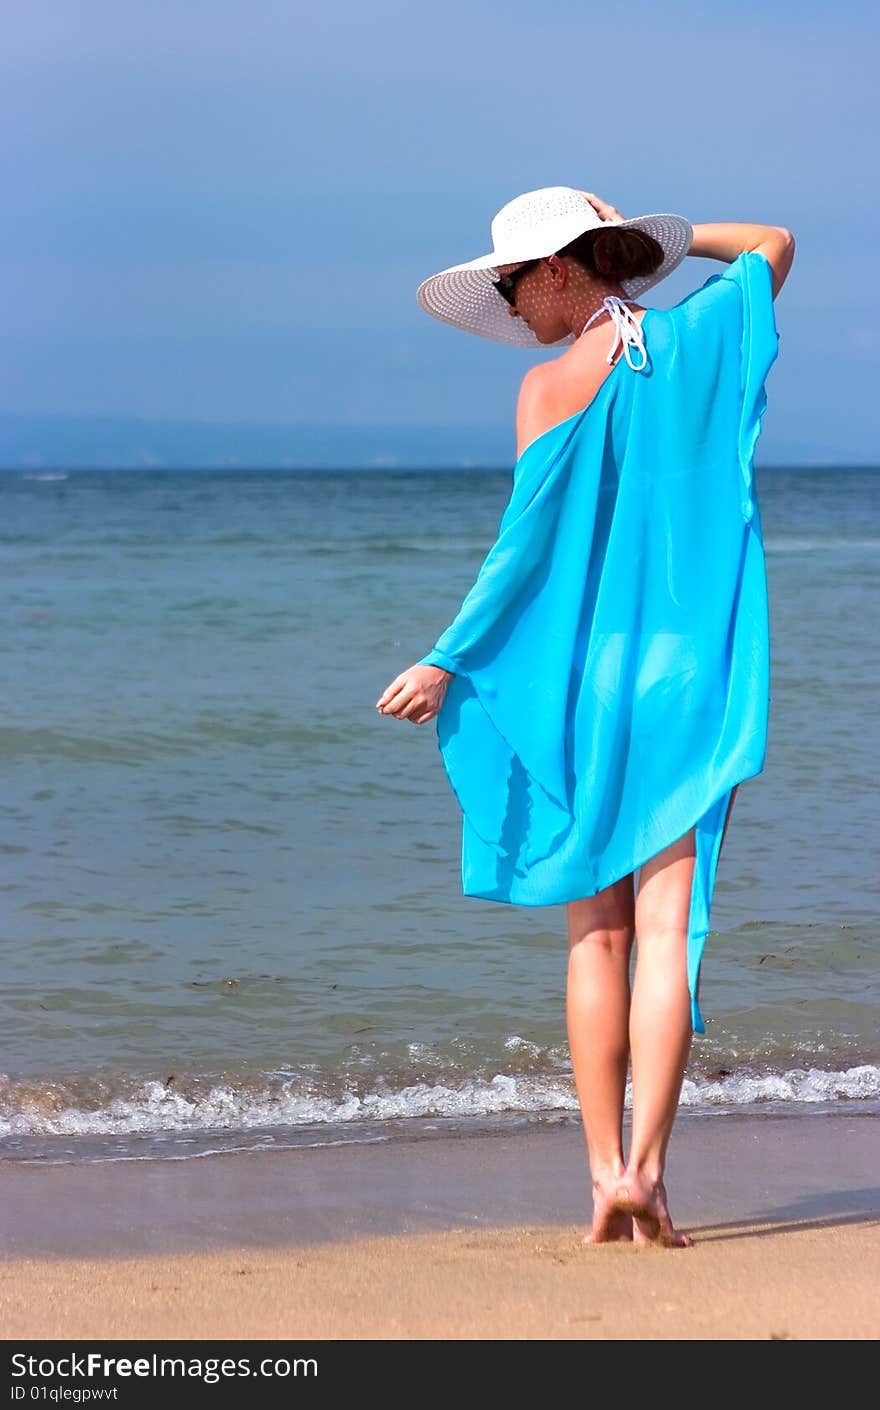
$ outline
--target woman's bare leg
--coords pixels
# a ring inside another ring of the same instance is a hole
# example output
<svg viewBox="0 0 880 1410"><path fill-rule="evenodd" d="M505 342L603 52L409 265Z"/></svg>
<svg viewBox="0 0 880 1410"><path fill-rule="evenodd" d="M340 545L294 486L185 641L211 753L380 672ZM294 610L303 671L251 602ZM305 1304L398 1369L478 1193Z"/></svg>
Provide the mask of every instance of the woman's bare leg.
<svg viewBox="0 0 880 1410"><path fill-rule="evenodd" d="M635 904L635 927L639 942L630 1013L630 1041L632 1057L632 1140L626 1174L617 1187L617 1205L634 1216L634 1237L637 1242L689 1246L693 1240L676 1232L670 1218L663 1179L667 1152L692 1039L691 1003L687 979L688 922L695 861L694 829L641 867ZM736 789L732 791L722 838L723 843Z"/></svg>
<svg viewBox="0 0 880 1410"><path fill-rule="evenodd" d="M630 983L629 978L630 957L635 932L633 878L631 874L596 895L567 903L569 950L566 1004L566 1017L572 1063L587 1145L593 1188L593 1224L585 1242L598 1242L633 1237L631 1216L614 1207L614 1186L624 1171L622 1132L625 1087L629 1054Z"/></svg>
<svg viewBox="0 0 880 1410"><path fill-rule="evenodd" d="M695 856L693 830L645 864L639 874L635 919L638 947L630 1015L630 1041L632 1056L632 1135L627 1169L616 1190L618 1205L633 1215L635 1240L683 1246L691 1242L686 1235L676 1234L669 1216L663 1179L667 1151L692 1038L691 1010L686 967L688 918Z"/></svg>

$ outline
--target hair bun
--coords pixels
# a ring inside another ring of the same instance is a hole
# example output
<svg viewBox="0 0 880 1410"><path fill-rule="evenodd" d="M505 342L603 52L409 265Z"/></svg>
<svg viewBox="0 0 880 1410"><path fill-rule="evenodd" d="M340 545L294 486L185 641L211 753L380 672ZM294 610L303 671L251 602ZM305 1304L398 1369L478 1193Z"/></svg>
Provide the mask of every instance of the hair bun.
<svg viewBox="0 0 880 1410"><path fill-rule="evenodd" d="M571 255L596 276L614 282L652 274L663 263L664 253L660 243L646 232L635 227L620 228L611 224L586 232L556 253L560 255Z"/></svg>

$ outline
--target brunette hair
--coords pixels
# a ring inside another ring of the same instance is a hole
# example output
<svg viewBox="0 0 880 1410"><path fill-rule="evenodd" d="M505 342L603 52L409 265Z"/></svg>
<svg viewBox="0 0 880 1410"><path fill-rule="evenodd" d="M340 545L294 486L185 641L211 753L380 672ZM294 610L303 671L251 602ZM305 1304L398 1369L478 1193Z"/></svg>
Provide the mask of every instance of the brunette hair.
<svg viewBox="0 0 880 1410"><path fill-rule="evenodd" d="M646 232L636 227L619 228L611 226L586 231L557 252L558 256L569 255L596 277L616 282L654 273L663 262L664 252L659 242Z"/></svg>

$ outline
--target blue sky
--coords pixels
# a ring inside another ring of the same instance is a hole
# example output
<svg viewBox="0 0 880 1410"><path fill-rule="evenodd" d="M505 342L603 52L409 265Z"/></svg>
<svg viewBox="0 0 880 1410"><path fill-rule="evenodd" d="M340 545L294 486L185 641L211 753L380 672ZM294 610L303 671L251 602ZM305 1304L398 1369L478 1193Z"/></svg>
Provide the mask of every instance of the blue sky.
<svg viewBox="0 0 880 1410"><path fill-rule="evenodd" d="M560 182L597 191L628 215L671 209L694 221L749 220L789 225L799 241L795 267L776 305L782 353L771 375L761 460L794 463L877 463L878 328L877 260L876 94L877 9L866 4L736 4L628 2L626 6L496 4L324 3L321 8L254 0L29 0L6 15L0 67L0 155L7 212L0 231L0 411L193 419L498 427L510 440L518 381L537 356L449 329L417 308L415 288L427 274L487 251L493 212L521 191ZM691 258L645 298L661 307L674 302L718 266Z"/></svg>

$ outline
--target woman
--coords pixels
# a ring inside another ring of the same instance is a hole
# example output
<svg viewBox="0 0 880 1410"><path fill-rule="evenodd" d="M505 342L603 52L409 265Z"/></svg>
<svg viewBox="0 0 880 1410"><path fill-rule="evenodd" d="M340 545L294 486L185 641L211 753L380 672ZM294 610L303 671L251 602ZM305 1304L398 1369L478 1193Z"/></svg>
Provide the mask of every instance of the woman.
<svg viewBox="0 0 880 1410"><path fill-rule="evenodd" d="M591 193L555 186L518 197L494 217L492 253L434 275L419 288L419 302L432 315L467 331L528 347L565 346L560 357L527 371L517 405L517 456L511 497L494 543L455 619L426 657L394 678L376 704L380 713L421 725L436 717L441 757L463 813L462 876L464 894L524 905L566 904L569 943L566 1018L592 1178L593 1221L585 1243L618 1239L680 1247L693 1243L672 1224L662 1174L693 1032L705 1032L697 993L716 867L736 787L763 770L769 701L769 636L764 555L752 460L766 402L763 382L779 349L772 304L793 263L794 239L784 227L724 223L693 226L677 215L629 219ZM726 268L668 311L646 308L634 297L670 273L687 254L724 261ZM632 1060L632 1123L629 1157L623 1160L624 1083ZM630 955L637 935L637 966L630 987Z"/></svg>

